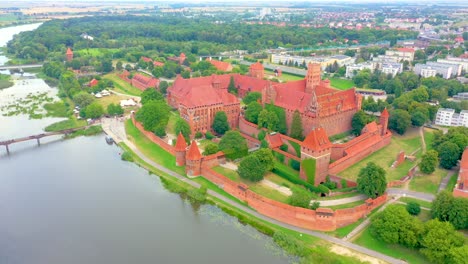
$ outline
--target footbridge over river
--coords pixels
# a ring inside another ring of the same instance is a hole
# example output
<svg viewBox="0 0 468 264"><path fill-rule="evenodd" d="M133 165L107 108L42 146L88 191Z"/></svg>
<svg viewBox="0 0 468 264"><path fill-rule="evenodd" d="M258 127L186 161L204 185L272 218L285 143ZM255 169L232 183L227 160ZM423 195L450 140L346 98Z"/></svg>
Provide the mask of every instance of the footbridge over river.
<svg viewBox="0 0 468 264"><path fill-rule="evenodd" d="M24 64L22 65L8 65L0 66L0 70L19 70L31 68L39 68L43 66L43 64Z"/></svg>
<svg viewBox="0 0 468 264"><path fill-rule="evenodd" d="M38 145L40 145L40 139L46 137L58 135L66 135L76 131L89 128L91 125L90 126L86 126L69 129L61 130L59 131L49 132L33 135L25 137L17 138L8 140L0 141L0 146L5 146L8 154L10 153L9 146L9 145L21 142L23 142L31 140L36 140Z"/></svg>

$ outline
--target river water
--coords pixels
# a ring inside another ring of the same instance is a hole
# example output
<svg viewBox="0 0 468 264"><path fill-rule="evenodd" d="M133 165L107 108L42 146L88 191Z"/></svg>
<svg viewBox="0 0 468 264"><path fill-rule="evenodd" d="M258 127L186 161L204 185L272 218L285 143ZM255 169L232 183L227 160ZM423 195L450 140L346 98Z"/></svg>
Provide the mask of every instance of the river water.
<svg viewBox="0 0 468 264"><path fill-rule="evenodd" d="M120 161L120 148L105 144L104 135L90 137L81 137L69 140L62 140L58 138L45 140L38 146L32 141L10 146L11 154L7 156L5 149L0 147L0 263L68 263L104 264L109 263L271 263L287 263L291 261L269 238L251 227L240 224L237 220L211 205L195 205L164 189L159 179L134 164ZM29 120L27 116L0 117L0 140L42 132L42 128L57 120L51 119ZM20 97L30 92L45 91L55 94L55 89L49 87L39 79L31 79L27 82L17 81L13 87L0 91L0 102L12 100L12 96ZM23 30L33 30L37 24L0 29L0 45L4 45L13 34ZM4 57L0 57L0 65L6 61Z"/></svg>

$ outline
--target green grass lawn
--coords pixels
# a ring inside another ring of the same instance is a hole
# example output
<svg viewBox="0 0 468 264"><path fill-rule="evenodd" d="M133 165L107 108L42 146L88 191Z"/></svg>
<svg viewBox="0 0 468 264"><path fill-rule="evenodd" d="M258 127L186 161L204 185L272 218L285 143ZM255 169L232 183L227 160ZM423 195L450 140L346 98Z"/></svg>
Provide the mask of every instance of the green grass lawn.
<svg viewBox="0 0 468 264"><path fill-rule="evenodd" d="M452 192L457 182L458 177L458 173L454 173L449 180L449 181L446 188L447 191Z"/></svg>
<svg viewBox="0 0 468 264"><path fill-rule="evenodd" d="M94 57L98 57L103 56L107 54L111 54L115 53L119 51L119 49L115 49L99 48L89 48L87 49L75 50L74 53L81 55L89 55Z"/></svg>
<svg viewBox="0 0 468 264"><path fill-rule="evenodd" d="M418 203L419 205L423 207L430 208L432 207L432 203L430 202L409 197L402 197L398 200L405 203L412 202Z"/></svg>
<svg viewBox="0 0 468 264"><path fill-rule="evenodd" d="M426 150L430 150L432 149L432 145L434 140L434 130L426 128L424 128L424 138L426 145Z"/></svg>
<svg viewBox="0 0 468 264"><path fill-rule="evenodd" d="M167 127L167 133L170 134L175 134L175 124L180 117L178 113L172 111L170 115L169 114L169 119Z"/></svg>
<svg viewBox="0 0 468 264"><path fill-rule="evenodd" d="M103 79L109 80L113 82L114 84L114 91L121 93L122 93L135 96L140 96L142 92L138 89L132 86L118 77L116 73L110 73L108 74L103 76Z"/></svg>
<svg viewBox="0 0 468 264"><path fill-rule="evenodd" d="M165 167L182 175L185 175L185 166L180 167L175 165L175 157L166 151L156 144L151 141L144 135L133 125L130 119L125 123L125 125L127 136L135 145L137 145L141 152L149 158L155 162Z"/></svg>
<svg viewBox="0 0 468 264"><path fill-rule="evenodd" d="M325 206L322 208L329 208L334 210L350 208L355 207L361 205L365 203L365 200L361 200L357 201L354 202L350 203L349 203L333 206ZM320 207L322 207L321 205Z"/></svg>
<svg viewBox="0 0 468 264"><path fill-rule="evenodd" d="M438 189L441 181L443 177L447 175L448 171L440 168L436 168L435 172L429 175L423 174L412 177L414 178L410 181L409 188L414 191L437 194Z"/></svg>
<svg viewBox="0 0 468 264"><path fill-rule="evenodd" d="M361 168L365 167L368 162L373 162L382 167L387 172L387 181L397 180L405 176L411 167L417 164L406 160L401 165L396 168L392 168L390 167L396 159L398 153L403 150L407 156L408 155L421 147L421 141L419 135L412 132L411 134L402 136L394 134L389 145L379 150L341 172L339 174L341 177L355 181ZM421 156L421 151L416 153L417 157Z"/></svg>
<svg viewBox="0 0 468 264"><path fill-rule="evenodd" d="M338 89L342 90L346 90L352 88L356 86L353 81L348 79L334 78L330 78L331 86Z"/></svg>
<svg viewBox="0 0 468 264"><path fill-rule="evenodd" d="M287 82L291 81L302 80L304 79L304 76L299 76L283 72L280 77L273 77L283 82ZM274 72L270 70L265 69L265 74L272 75L274 76Z"/></svg>
<svg viewBox="0 0 468 264"><path fill-rule="evenodd" d="M72 118L54 123L46 127L44 130L48 132L57 131L74 128L79 127L86 126L87 124L86 120L78 120L74 117L72 117Z"/></svg>
<svg viewBox="0 0 468 264"><path fill-rule="evenodd" d="M412 249L407 248L399 245L391 245L381 241L373 237L370 232L368 227L353 241L354 243L390 256L407 261L408 263L415 264L423 264L430 263L419 251Z"/></svg>
<svg viewBox="0 0 468 264"><path fill-rule="evenodd" d="M334 196L319 197L317 200L323 200L321 201L330 200L334 200L346 198L352 197L360 195L360 193L356 192L349 192L351 193L347 193ZM338 190L339 192L339 189Z"/></svg>

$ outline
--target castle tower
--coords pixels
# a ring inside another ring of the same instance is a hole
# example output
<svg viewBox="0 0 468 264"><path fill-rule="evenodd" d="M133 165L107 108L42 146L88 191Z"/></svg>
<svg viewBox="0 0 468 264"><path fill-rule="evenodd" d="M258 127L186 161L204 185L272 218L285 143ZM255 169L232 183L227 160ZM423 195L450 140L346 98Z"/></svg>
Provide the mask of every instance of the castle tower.
<svg viewBox="0 0 468 264"><path fill-rule="evenodd" d="M201 166L202 156L197 145L195 141L192 141L192 142L186 155L186 172L188 176L199 176L201 173Z"/></svg>
<svg viewBox="0 0 468 264"><path fill-rule="evenodd" d="M180 53L179 60L179 64L182 65L186 59L186 55L184 53Z"/></svg>
<svg viewBox="0 0 468 264"><path fill-rule="evenodd" d="M320 83L321 79L321 68L320 64L316 63L309 63L306 78L305 76L306 82L305 93L307 93L311 94Z"/></svg>
<svg viewBox="0 0 468 264"><path fill-rule="evenodd" d="M72 48L68 48L66 52L66 60L69 62L73 60L73 57L74 55L71 49Z"/></svg>
<svg viewBox="0 0 468 264"><path fill-rule="evenodd" d="M249 75L252 77L259 79L263 79L264 77L264 66L259 62L257 62L250 65L249 70Z"/></svg>
<svg viewBox="0 0 468 264"><path fill-rule="evenodd" d="M175 148L176 165L179 166L184 166L186 163L186 152L187 144L184 137L183 137L182 133L179 133L176 143Z"/></svg>
<svg viewBox="0 0 468 264"><path fill-rule="evenodd" d="M331 149L332 145L328 138L324 128L320 127L319 128L312 130L302 143L301 146L301 158L300 177L304 180L316 186L326 181L326 176L328 175L328 171L331 153Z"/></svg>
<svg viewBox="0 0 468 264"><path fill-rule="evenodd" d="M389 118L389 114L386 108L382 111L382 112L380 116L380 121L379 121L382 128L381 132L381 136L384 136L387 132Z"/></svg>

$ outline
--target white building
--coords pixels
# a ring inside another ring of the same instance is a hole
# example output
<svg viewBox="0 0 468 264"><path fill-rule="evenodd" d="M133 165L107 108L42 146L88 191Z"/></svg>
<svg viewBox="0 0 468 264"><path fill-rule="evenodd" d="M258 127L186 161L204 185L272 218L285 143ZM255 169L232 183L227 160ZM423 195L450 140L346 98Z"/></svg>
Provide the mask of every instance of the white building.
<svg viewBox="0 0 468 264"><path fill-rule="evenodd" d="M438 74L442 75L443 78L448 79L452 76L452 73L453 67L447 64L437 63L434 62L430 63L429 62L426 64L416 64L413 69L413 72L425 78L430 77L435 77L437 73Z"/></svg>
<svg viewBox="0 0 468 264"><path fill-rule="evenodd" d="M438 59L437 62L443 63L456 64L461 65L461 68L459 72L458 71L458 75L461 75L461 71L463 70L466 72L468 72L468 59L464 58L448 57L445 59Z"/></svg>
<svg viewBox="0 0 468 264"><path fill-rule="evenodd" d="M345 77L350 78L354 77L354 73L365 69L368 69L372 71L374 70L374 64L372 63L366 62L368 63L362 63L358 64L348 65L346 68L346 72Z"/></svg>
<svg viewBox="0 0 468 264"><path fill-rule="evenodd" d="M468 92L461 92L463 93L458 93L458 94L453 96L453 99L458 100L468 100Z"/></svg>
<svg viewBox="0 0 468 264"><path fill-rule="evenodd" d="M435 122L436 125L449 126L461 126L468 127L468 110L464 110L459 113L461 114L455 113L455 109L440 108L437 113L436 115Z"/></svg>

